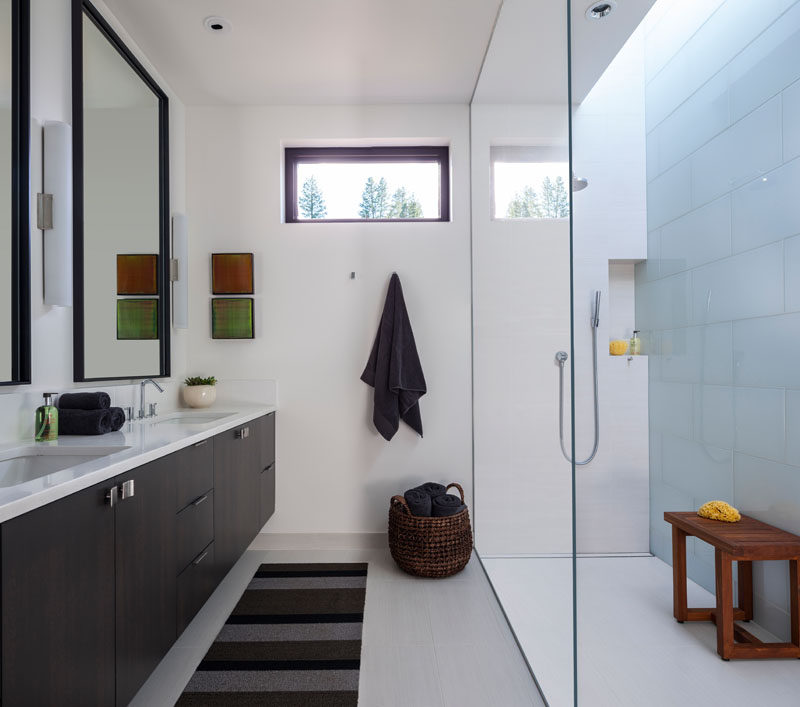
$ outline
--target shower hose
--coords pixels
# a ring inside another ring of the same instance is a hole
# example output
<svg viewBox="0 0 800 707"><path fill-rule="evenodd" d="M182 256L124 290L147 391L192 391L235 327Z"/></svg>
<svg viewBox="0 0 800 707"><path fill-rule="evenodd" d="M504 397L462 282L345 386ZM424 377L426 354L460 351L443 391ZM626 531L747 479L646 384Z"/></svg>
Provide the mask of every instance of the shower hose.
<svg viewBox="0 0 800 707"><path fill-rule="evenodd" d="M594 443L592 451L589 457L582 461L574 461L576 466L588 465L594 458L598 450L599 442L599 403L598 380L597 333L597 326L592 325L593 367L594 403ZM566 352L560 350L556 355L556 360L559 366L559 435L561 450L566 460L573 463L565 447L564 436L564 369L568 356Z"/></svg>

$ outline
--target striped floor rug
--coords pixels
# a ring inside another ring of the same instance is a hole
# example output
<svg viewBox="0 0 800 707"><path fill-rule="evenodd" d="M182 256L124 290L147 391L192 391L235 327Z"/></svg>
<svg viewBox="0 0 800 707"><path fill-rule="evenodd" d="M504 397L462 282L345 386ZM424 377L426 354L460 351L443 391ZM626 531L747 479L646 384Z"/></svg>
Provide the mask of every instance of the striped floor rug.
<svg viewBox="0 0 800 707"><path fill-rule="evenodd" d="M224 626L190 680L177 704L182 707L357 707L361 640L367 573L367 563L316 564L262 564Z"/></svg>

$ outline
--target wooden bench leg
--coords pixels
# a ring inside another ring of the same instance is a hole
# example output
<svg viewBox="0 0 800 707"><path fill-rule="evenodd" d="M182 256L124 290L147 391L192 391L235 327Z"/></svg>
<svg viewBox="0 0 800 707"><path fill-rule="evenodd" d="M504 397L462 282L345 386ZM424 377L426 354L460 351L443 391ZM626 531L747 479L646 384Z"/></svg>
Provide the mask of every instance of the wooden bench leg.
<svg viewBox="0 0 800 707"><path fill-rule="evenodd" d="M752 561L739 560L737 563L738 587L738 608L744 612L743 620L748 621L753 620L753 580Z"/></svg>
<svg viewBox="0 0 800 707"><path fill-rule="evenodd" d="M687 584L686 561L686 533L673 525L672 530L673 574L673 611L675 619L682 624L687 618Z"/></svg>
<svg viewBox="0 0 800 707"><path fill-rule="evenodd" d="M798 575L798 557L789 561L790 587L790 610L791 632L791 643L800 648L800 578Z"/></svg>
<svg viewBox="0 0 800 707"><path fill-rule="evenodd" d="M729 660L732 656L734 651L734 632L732 574L732 561L729 555L715 548L716 600L716 613L717 647L718 654L725 660Z"/></svg>

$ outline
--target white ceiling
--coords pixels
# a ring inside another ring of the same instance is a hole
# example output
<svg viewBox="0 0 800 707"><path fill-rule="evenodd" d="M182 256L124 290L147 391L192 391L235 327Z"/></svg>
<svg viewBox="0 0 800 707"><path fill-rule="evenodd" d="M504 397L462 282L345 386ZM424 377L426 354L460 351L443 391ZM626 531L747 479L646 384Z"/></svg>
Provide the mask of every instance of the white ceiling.
<svg viewBox="0 0 800 707"><path fill-rule="evenodd" d="M567 21L566 4L549 0L505 0L473 100L478 103L506 103L510 104L563 103L567 102ZM571 38L573 103L581 103L653 4L655 0L619 0L615 11L601 20L587 20L585 13L589 6L595 4L589 0L572 0L572 34Z"/></svg>
<svg viewBox="0 0 800 707"><path fill-rule="evenodd" d="M486 103L558 103L566 101L566 4L555 0L381 0L105 0L107 5L183 101L189 105L248 104L458 103L470 101L485 53L486 59L474 100ZM572 71L574 103L583 99L652 5L655 0L620 0L612 15L595 22L584 17L591 0L572 0ZM232 23L231 32L211 33L202 25L207 16L222 16ZM492 42L486 53L496 18L497 25Z"/></svg>
<svg viewBox="0 0 800 707"><path fill-rule="evenodd" d="M105 0L107 5L182 100L189 105L220 104L419 103L469 102L501 0ZM221 15L233 24L230 33L211 33L203 27L204 17Z"/></svg>

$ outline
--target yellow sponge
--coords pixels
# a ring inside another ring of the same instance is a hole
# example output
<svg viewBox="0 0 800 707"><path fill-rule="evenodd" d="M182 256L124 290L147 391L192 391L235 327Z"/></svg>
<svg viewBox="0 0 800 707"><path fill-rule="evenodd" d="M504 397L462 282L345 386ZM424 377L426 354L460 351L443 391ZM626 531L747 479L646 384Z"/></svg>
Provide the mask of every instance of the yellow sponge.
<svg viewBox="0 0 800 707"><path fill-rule="evenodd" d="M627 352L628 346L628 342L625 340L611 340L609 346L609 351L611 355L623 355Z"/></svg>
<svg viewBox="0 0 800 707"><path fill-rule="evenodd" d="M699 516L710 519L728 522L736 522L740 520L741 516L738 510L727 503L722 501L715 500L706 503L701 506L697 512Z"/></svg>

